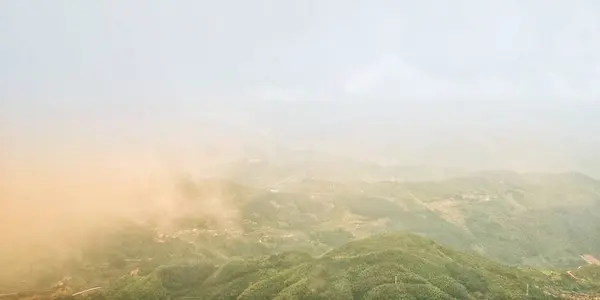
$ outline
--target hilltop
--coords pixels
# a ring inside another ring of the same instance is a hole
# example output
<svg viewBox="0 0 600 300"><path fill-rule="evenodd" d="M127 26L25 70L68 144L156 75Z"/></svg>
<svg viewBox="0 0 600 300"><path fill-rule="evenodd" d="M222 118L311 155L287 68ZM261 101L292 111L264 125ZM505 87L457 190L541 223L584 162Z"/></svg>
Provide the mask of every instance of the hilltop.
<svg viewBox="0 0 600 300"><path fill-rule="evenodd" d="M506 266L492 262L477 255L463 253L440 245L431 240L410 234L390 234L376 236L348 243L334 249L319 257L313 257L297 251L245 259L237 259L218 265L204 261L162 266L146 276L130 276L119 280L99 298L112 299L280 299L498 299L560 299L565 289L592 293L598 286L578 282L567 275Z"/></svg>
<svg viewBox="0 0 600 300"><path fill-rule="evenodd" d="M48 287L64 277L71 277L72 290L80 290L92 286L105 286L119 277L133 272L143 277L152 274L157 268L189 261L203 261L215 266L232 261L245 261L264 256L299 251L311 257L319 257L350 242L375 235L406 232L428 238L442 245L513 267L531 267L556 270L561 276L586 264L581 255L600 256L600 240L596 237L600 226L600 182L579 173L549 174L525 174L495 171L473 173L452 179L407 182L395 181L330 181L319 179L303 179L253 186L225 180L204 180L180 179L178 186L181 196L176 205L182 213L171 217L166 227L152 221L147 223L113 222L114 231L96 235L82 248L72 249L70 258L58 259L51 248L40 248L41 258L25 267L6 264L0 282L0 293Z"/></svg>

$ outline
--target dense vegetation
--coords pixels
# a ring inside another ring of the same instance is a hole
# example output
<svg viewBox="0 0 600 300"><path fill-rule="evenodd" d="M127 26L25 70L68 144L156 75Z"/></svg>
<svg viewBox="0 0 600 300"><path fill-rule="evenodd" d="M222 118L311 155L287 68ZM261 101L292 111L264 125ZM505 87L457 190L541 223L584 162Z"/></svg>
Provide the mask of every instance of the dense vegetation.
<svg viewBox="0 0 600 300"><path fill-rule="evenodd" d="M439 181L401 182L389 181L337 182L313 179L247 186L226 181L181 181L182 206L191 212L172 221L168 232L152 224L121 224L116 231L95 238L71 260L51 263L43 262L31 266L19 276L5 277L19 283L24 275L28 280L21 285L5 280L0 285L0 294L17 289L44 289L67 275L72 292L93 286L105 286L103 297L110 299L268 299L312 299L388 299L512 299L546 299L554 297L565 291L593 293L600 273L594 266L577 267L586 264L581 255L600 255L600 239L596 236L600 228L600 182L580 174L541 175L506 172L486 172ZM192 208L210 206L207 195L219 194L236 217L225 224L216 216L197 214ZM556 271L535 271L526 267ZM573 276L566 274L567 269L573 270Z"/></svg>
<svg viewBox="0 0 600 300"><path fill-rule="evenodd" d="M420 182L408 183L386 182L345 184L333 183L317 191L313 191L316 182L305 182L280 188L279 193L252 199L251 203L259 202L269 209L260 210L256 205L256 214L278 224L271 228L293 229L302 225L304 230L343 229L359 237L382 232L409 231L427 236L445 244L467 251L476 251L484 255L508 264L542 267L575 267L581 263L580 255L587 253L600 254L600 241L596 234L600 228L600 182L578 174L540 175L523 175L497 172L480 174L438 182ZM289 224L294 220L308 220L297 224ZM284 215L293 213L294 219ZM297 204L303 196L302 205Z"/></svg>
<svg viewBox="0 0 600 300"><path fill-rule="evenodd" d="M201 260L179 264L162 266L145 276L130 276L117 280L106 293L95 297L111 300L144 299L351 299L557 299L563 289L572 288L589 292L596 288L593 284L583 284L565 274L546 274L539 271L503 266L476 255L462 253L442 246L428 239L408 234L380 235L346 244L316 258L300 252L291 252L249 259L235 259L218 266Z"/></svg>

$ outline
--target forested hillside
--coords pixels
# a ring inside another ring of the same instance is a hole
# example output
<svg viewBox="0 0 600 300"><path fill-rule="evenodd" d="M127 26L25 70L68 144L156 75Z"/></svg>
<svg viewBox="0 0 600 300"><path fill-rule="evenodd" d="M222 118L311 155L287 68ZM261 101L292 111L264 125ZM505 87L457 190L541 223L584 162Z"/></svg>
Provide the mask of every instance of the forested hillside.
<svg viewBox="0 0 600 300"><path fill-rule="evenodd" d="M193 297L200 299L227 299L226 291L246 299L262 299L272 294L282 298L303 295L307 297L337 297L359 299L384 299L402 294L417 296L420 292L436 294L439 299L524 299L529 284L530 297L547 297L567 291L593 291L597 280L594 266L576 269L586 264L581 255L600 256L600 240L596 237L600 224L600 183L580 174L520 174L509 172L484 172L438 181L402 182L388 181L366 182L340 182L310 179L280 183L271 187L243 185L229 181L213 180L201 181L183 180L179 186L182 206L187 213L170 220L169 227L159 226L157 222L132 223L125 220L112 231L97 235L81 249L73 249L74 256L58 260L50 248L40 260L16 271L8 261L4 270L0 293L43 289L65 280L71 292L95 286L104 287L108 299L137 299L139 293L150 293L158 299ZM202 213L216 202L208 195L220 196L219 214ZM553 272L534 271L526 266ZM237 275L226 277L227 271Z"/></svg>
<svg viewBox="0 0 600 300"><path fill-rule="evenodd" d="M559 299L567 291L594 293L598 290L597 281L577 281L565 273L545 272L529 269L503 266L476 255L462 253L442 246L429 239L407 234L376 235L375 236L346 244L318 257L312 257L304 253L296 251L254 258L234 259L222 264L215 264L203 259L189 261L185 263L165 265L157 268L146 276L126 276L115 281L104 293L94 295L94 299L120 300L131 299L332 299L550 299Z"/></svg>

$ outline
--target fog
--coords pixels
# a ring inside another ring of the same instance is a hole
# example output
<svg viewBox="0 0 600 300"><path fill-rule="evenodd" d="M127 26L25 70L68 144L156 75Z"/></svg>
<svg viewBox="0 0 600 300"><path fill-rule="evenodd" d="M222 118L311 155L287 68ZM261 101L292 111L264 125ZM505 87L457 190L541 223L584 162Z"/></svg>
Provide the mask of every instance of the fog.
<svg viewBox="0 0 600 300"><path fill-rule="evenodd" d="M187 210L179 206L180 193L173 187L181 173L197 178L228 174L227 162L297 149L388 165L420 165L544 172L578 171L600 178L600 87L596 84L600 78L599 4L592 1L505 1L481 2L464 0L459 2L429 1L410 4L391 1L221 2L217 3L148 1L145 5L132 1L77 2L63 1L5 1L0 4L0 175L0 212L3 259L13 260L24 244L55 245L65 240L83 242L114 217L140 220L159 211L166 220ZM200 209L209 215L235 217L235 211L228 206L226 197L215 192L213 204Z"/></svg>

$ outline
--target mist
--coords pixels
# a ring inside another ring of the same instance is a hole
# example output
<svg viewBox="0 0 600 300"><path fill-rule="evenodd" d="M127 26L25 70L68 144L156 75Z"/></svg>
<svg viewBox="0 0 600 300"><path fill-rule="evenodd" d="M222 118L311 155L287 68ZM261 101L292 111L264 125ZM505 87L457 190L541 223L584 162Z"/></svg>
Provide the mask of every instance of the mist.
<svg viewBox="0 0 600 300"><path fill-rule="evenodd" d="M181 173L195 178L228 177L235 162L258 157L292 156L299 150L383 165L455 167L471 170L503 169L524 172L580 172L600 178L600 86L600 44L598 40L600 7L593 1L501 1L483 3L465 0L456 2L432 1L415 4L386 2L309 1L300 3L227 1L218 3L148 1L143 7L134 1L82 2L5 1L0 4L0 135L0 215L3 257L11 261L28 245L47 247L64 242L84 244L113 219L141 221L159 214L165 223L187 213L199 213L222 220L226 227L236 223L236 211L217 187L203 207L183 207L176 185Z"/></svg>

